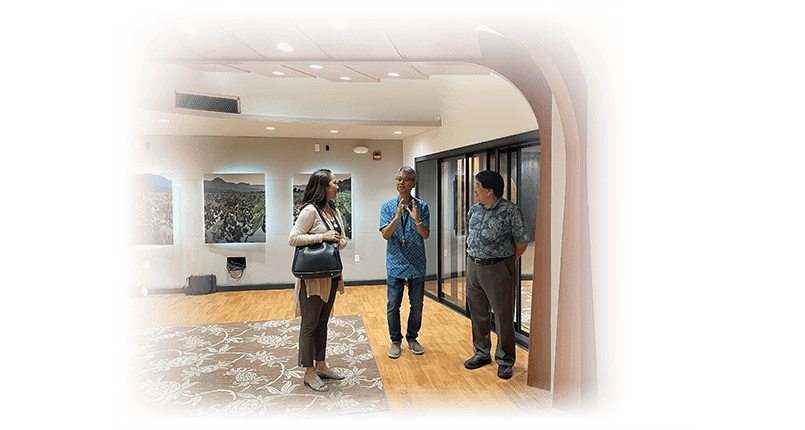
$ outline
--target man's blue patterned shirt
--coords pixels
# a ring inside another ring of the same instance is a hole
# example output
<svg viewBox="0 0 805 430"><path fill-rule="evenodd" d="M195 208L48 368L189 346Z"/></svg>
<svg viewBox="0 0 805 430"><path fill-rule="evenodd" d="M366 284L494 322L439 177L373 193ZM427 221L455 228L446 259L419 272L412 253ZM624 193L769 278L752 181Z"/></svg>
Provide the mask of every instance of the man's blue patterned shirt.
<svg viewBox="0 0 805 430"><path fill-rule="evenodd" d="M426 272L426 253L423 239L417 231L417 227L405 209L393 234L387 241L386 262L387 276L406 279L424 277ZM380 230L390 224L396 214L400 199L400 197L385 202L381 207L380 220ZM412 200L416 201L419 217L425 228L429 228L429 208L425 202L412 196ZM403 237L407 246L402 246Z"/></svg>
<svg viewBox="0 0 805 430"><path fill-rule="evenodd" d="M504 198L500 198L488 209L479 203L474 204L468 212L469 228L467 239L467 253L475 258L488 259L509 257L515 254L515 245L531 243L530 239L524 228L524 219L520 208L512 202Z"/></svg>

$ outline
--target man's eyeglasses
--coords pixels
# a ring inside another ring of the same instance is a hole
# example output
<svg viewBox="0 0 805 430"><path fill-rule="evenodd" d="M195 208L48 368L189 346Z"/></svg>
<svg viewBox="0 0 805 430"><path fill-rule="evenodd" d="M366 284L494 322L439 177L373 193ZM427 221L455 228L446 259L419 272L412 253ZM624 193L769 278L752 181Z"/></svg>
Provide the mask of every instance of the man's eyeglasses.
<svg viewBox="0 0 805 430"><path fill-rule="evenodd" d="M395 179L397 183L402 182L413 182L413 179L408 177L396 177Z"/></svg>

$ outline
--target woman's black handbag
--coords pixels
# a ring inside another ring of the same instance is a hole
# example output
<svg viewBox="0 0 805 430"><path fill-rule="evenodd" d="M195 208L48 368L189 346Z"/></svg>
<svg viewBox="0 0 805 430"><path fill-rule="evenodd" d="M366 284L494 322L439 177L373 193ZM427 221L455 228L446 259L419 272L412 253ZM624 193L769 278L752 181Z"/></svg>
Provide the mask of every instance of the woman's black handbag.
<svg viewBox="0 0 805 430"><path fill-rule="evenodd" d="M341 272L343 268L340 256L339 246L339 242L320 242L296 247L291 270L294 276L301 279L322 278L332 278L336 276ZM319 215L327 226L328 224L319 211Z"/></svg>

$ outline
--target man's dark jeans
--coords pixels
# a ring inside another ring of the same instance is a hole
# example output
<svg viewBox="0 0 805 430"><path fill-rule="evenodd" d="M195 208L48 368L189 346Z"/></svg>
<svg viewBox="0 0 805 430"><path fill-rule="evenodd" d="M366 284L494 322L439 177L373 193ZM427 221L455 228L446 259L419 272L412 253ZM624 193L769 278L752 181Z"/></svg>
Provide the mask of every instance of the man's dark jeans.
<svg viewBox="0 0 805 430"><path fill-rule="evenodd" d="M387 316L391 342L401 342L403 337L401 332L400 311L404 289L405 279L392 277L387 277L387 294L388 298L387 311ZM424 290L424 285L425 281L424 277L408 278L408 286L410 310L407 326L406 340L415 340L421 327Z"/></svg>

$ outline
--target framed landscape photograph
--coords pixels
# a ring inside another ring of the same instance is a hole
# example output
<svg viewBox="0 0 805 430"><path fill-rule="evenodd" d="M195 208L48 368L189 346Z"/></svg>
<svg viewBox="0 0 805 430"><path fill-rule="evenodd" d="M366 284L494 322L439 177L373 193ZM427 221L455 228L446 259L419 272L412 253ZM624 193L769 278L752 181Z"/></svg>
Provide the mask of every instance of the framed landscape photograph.
<svg viewBox="0 0 805 430"><path fill-rule="evenodd" d="M133 230L132 245L173 245L173 198L172 181L164 176L156 174L136 174L132 179L132 192Z"/></svg>
<svg viewBox="0 0 805 430"><path fill-rule="evenodd" d="M352 215L353 211L352 204L351 174L339 173L334 173L338 186L338 194L334 201L337 208L341 213L344 224L344 234L348 239L352 240ZM310 174L295 174L293 177L292 191L293 195L293 222L295 222L301 210L301 204L305 188L310 177Z"/></svg>
<svg viewBox="0 0 805 430"><path fill-rule="evenodd" d="M265 174L206 174L204 178L204 211L205 243L265 243L266 239L265 208Z"/></svg>

